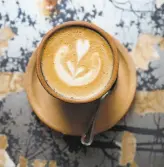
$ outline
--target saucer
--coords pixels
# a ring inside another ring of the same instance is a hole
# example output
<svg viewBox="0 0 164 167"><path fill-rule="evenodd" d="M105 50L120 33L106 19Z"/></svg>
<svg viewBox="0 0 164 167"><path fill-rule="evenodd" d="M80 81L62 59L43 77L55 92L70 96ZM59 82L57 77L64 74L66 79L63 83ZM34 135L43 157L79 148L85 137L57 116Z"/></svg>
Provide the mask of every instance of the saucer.
<svg viewBox="0 0 164 167"><path fill-rule="evenodd" d="M74 135L78 136L83 134L85 130L92 115L95 111L99 102L97 101L85 104L76 104L66 103L49 95L40 83L37 76L36 71L36 55L37 54L33 53L26 70L25 79L24 78L25 88L29 101L34 111L41 121L51 128L64 134L70 135ZM96 134L107 130L116 124L125 114L128 110L133 100L136 88L136 72L135 67L131 58L128 54L127 50L117 41L116 42L119 53L119 71L118 75L117 82L114 89L110 95L106 97L106 98L102 103L100 107L100 113L96 122L95 131Z"/></svg>

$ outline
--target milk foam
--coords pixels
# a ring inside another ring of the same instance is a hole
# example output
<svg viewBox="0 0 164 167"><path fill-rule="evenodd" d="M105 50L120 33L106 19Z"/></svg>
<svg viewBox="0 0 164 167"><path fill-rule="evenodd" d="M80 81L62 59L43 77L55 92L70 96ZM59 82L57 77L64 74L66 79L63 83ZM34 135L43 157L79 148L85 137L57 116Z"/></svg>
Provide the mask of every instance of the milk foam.
<svg viewBox="0 0 164 167"><path fill-rule="evenodd" d="M78 26L73 26L62 29L57 32L49 39L45 45L43 52L42 61L42 71L46 81L49 86L56 92L60 95L67 98L76 99L87 99L91 98L100 94L108 84L110 80L112 74L113 66L113 54L111 49L107 41L98 33L90 29Z"/></svg>
<svg viewBox="0 0 164 167"><path fill-rule="evenodd" d="M96 66L96 68L92 68L92 63L94 62L90 62L91 66L91 67L88 72L84 73L82 76L78 77L78 73L79 74L85 70L85 67L78 67L78 64L81 60L86 54L90 48L90 43L88 40L78 39L76 42L76 48L77 64L73 64L68 58L68 60L66 63L66 64L62 61L64 56L68 56L70 48L66 45L61 46L56 53L54 57L54 68L59 78L68 85L71 86L83 86L88 84L94 81L97 77L101 68L101 60L98 53L96 52L92 53L89 57L89 58L93 58L88 60L89 61L93 59L97 59L98 63ZM65 65L66 65L69 70L68 72L65 67Z"/></svg>
<svg viewBox="0 0 164 167"><path fill-rule="evenodd" d="M85 56L85 55L89 49L90 48L90 44L88 40L84 40L80 39L76 41L76 53L77 51L78 63L80 61L83 56Z"/></svg>

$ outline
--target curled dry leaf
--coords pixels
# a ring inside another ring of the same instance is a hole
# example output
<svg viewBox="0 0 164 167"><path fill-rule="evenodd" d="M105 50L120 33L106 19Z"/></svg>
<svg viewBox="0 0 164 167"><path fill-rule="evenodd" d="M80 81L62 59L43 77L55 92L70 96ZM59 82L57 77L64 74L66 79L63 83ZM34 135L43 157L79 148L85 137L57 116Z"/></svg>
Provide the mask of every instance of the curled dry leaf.
<svg viewBox="0 0 164 167"><path fill-rule="evenodd" d="M159 43L161 49L164 50L164 37L162 41L161 39L160 45Z"/></svg>
<svg viewBox="0 0 164 167"><path fill-rule="evenodd" d="M56 162L54 161L50 161L49 163L49 167L56 167Z"/></svg>
<svg viewBox="0 0 164 167"><path fill-rule="evenodd" d="M21 156L19 158L19 165L16 167L28 167L28 161L25 157Z"/></svg>
<svg viewBox="0 0 164 167"><path fill-rule="evenodd" d="M134 164L134 160L136 152L136 139L134 135L132 133L125 131L123 134L122 139L121 150L121 154L119 162L120 165L125 166L130 163L130 164Z"/></svg>
<svg viewBox="0 0 164 167"><path fill-rule="evenodd" d="M6 150L7 146L8 148L8 144L7 137L4 135L0 135L0 149Z"/></svg>
<svg viewBox="0 0 164 167"><path fill-rule="evenodd" d="M46 16L50 16L52 14L56 11L56 8L58 0L37 0L37 3L41 13L42 14Z"/></svg>
<svg viewBox="0 0 164 167"><path fill-rule="evenodd" d="M4 135L0 135L0 167L3 167L5 163L5 158L4 149L5 151L8 146L7 137Z"/></svg>
<svg viewBox="0 0 164 167"><path fill-rule="evenodd" d="M33 167L45 167L47 163L47 161L43 160L35 160L33 163Z"/></svg>
<svg viewBox="0 0 164 167"><path fill-rule="evenodd" d="M130 167L137 167L139 166L135 163L137 162L133 162Z"/></svg>
<svg viewBox="0 0 164 167"><path fill-rule="evenodd" d="M7 27L0 29L0 55L2 55L2 50L7 47L8 47L8 40L9 40L14 37L15 34L12 32L11 28Z"/></svg>
<svg viewBox="0 0 164 167"><path fill-rule="evenodd" d="M130 54L131 54L132 57L136 66L136 68L140 68L147 71L149 62L154 60L158 60L160 57L157 51L155 46L158 45L160 45L161 49L163 46L163 42L164 38L163 38L159 36L155 36L148 34L141 34L138 38L137 44L136 45Z"/></svg>
<svg viewBox="0 0 164 167"><path fill-rule="evenodd" d="M164 91L162 90L158 90L154 91L137 91L135 97L132 109L137 113L141 115L143 115L147 113L158 113L156 112L164 113L164 105L163 101L164 97Z"/></svg>
<svg viewBox="0 0 164 167"><path fill-rule="evenodd" d="M164 4L164 0L156 0L156 4L157 8L159 8Z"/></svg>
<svg viewBox="0 0 164 167"><path fill-rule="evenodd" d="M6 160L5 157L4 151L0 150L0 167L4 167L5 161Z"/></svg>
<svg viewBox="0 0 164 167"><path fill-rule="evenodd" d="M0 97L1 99L7 96L9 93L14 92L18 92L22 90L23 90L23 73L17 73L1 72L0 75Z"/></svg>
<svg viewBox="0 0 164 167"><path fill-rule="evenodd" d="M6 151L6 149L8 146L8 141L6 136L4 135L0 135L0 167L15 167L15 165L9 156Z"/></svg>

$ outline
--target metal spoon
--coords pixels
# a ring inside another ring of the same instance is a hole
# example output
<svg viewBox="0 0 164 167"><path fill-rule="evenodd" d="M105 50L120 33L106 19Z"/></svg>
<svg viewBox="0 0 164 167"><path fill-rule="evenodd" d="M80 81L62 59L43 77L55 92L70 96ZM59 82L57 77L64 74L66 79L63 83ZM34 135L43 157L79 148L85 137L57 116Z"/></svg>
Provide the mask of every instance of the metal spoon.
<svg viewBox="0 0 164 167"><path fill-rule="evenodd" d="M90 146L92 144L94 137L94 133L95 123L97 119L98 114L100 110L100 107L102 102L105 98L111 91L109 91L101 97L100 100L98 107L98 108L94 114L93 115L89 123L89 125L86 130L86 131L81 137L81 143L86 146Z"/></svg>

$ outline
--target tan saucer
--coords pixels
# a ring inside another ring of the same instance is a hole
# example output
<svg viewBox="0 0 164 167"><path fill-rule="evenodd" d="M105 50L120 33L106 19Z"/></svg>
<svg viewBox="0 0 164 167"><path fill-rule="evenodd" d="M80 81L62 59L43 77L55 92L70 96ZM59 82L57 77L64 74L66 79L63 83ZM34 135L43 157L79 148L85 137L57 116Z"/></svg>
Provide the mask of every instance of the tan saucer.
<svg viewBox="0 0 164 167"><path fill-rule="evenodd" d="M53 129L63 133L63 134L74 135L81 135L84 131L93 112L96 110L97 102L94 102L86 104L72 104L63 102L53 97L47 93L40 83L37 77L36 72L35 63L36 65L36 56L34 52L26 69L25 80L25 87L28 97L30 103L36 114L40 119L42 121L47 125ZM99 116L99 117L96 123L95 133L99 133L109 129L117 123L124 115L128 110L132 102L135 93L136 87L136 73L135 68L133 62L125 48L117 41L118 48L120 57L119 58L119 72L116 86L111 95L108 96L103 102Z"/></svg>

